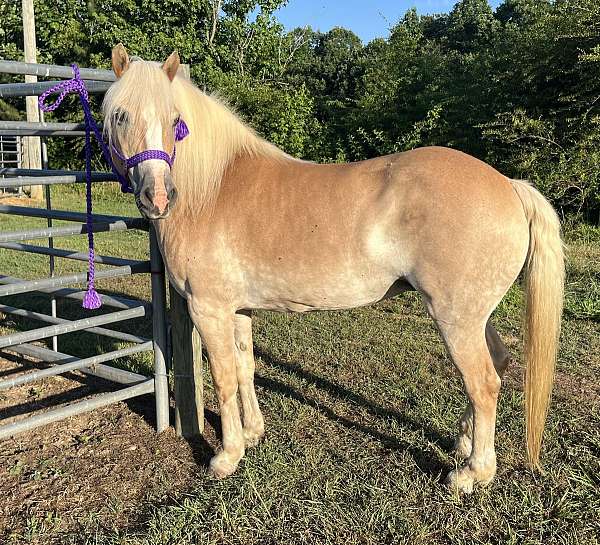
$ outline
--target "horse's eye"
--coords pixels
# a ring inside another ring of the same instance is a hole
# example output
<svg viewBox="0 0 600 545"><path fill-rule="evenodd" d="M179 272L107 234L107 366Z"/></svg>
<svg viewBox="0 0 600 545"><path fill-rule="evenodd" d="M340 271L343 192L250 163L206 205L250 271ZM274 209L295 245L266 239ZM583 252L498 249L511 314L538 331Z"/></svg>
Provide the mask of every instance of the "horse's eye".
<svg viewBox="0 0 600 545"><path fill-rule="evenodd" d="M173 122L173 127L174 127L178 124L180 120L180 116L177 116Z"/></svg>
<svg viewBox="0 0 600 545"><path fill-rule="evenodd" d="M126 125L128 123L129 119L128 113L122 110L117 110L114 114L114 122L115 122L117 126L122 127Z"/></svg>

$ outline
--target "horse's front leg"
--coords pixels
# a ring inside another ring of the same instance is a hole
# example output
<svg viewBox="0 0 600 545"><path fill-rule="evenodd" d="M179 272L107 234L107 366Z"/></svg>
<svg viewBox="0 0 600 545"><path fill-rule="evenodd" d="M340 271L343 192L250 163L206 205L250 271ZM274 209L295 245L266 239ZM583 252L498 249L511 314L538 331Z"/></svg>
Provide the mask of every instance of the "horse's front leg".
<svg viewBox="0 0 600 545"><path fill-rule="evenodd" d="M201 336L208 353L215 392L220 406L223 448L210 460L210 470L215 477L222 478L232 474L236 469L244 453L244 440L237 398L238 384L236 369L236 359L234 335L234 313L220 308L216 304L213 308L205 303L198 304L192 299L189 304L190 314Z"/></svg>
<svg viewBox="0 0 600 545"><path fill-rule="evenodd" d="M238 384L243 414L243 432L245 443L247 447L256 445L264 435L264 420L260 410L255 390L254 381L255 364L253 350L252 327L251 313L239 312L235 316L235 340Z"/></svg>

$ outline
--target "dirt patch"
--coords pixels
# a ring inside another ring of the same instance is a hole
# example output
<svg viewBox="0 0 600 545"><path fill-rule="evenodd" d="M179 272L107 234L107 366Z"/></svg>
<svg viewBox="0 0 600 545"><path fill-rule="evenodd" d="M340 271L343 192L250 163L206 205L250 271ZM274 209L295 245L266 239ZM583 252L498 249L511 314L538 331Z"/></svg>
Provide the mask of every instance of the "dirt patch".
<svg viewBox="0 0 600 545"><path fill-rule="evenodd" d="M29 198L28 196L8 196L9 194L0 194L0 203L4 205L31 206L29 207L39 207L42 202L38 200Z"/></svg>
<svg viewBox="0 0 600 545"><path fill-rule="evenodd" d="M556 371L552 397L556 399L572 400L584 405L595 406L600 406L600 385L597 381L578 376L574 376L567 373ZM503 378L503 383L510 388L520 391L523 391L525 369L523 365L515 360L512 360Z"/></svg>
<svg viewBox="0 0 600 545"><path fill-rule="evenodd" d="M138 523L148 505L168 502L193 486L195 480L203 470L211 449L205 445L193 449L186 441L177 437L171 428L158 436L152 427L153 397L148 396L126 403L120 403L83 415L41 427L0 442L0 543L20 543L24 537L28 543L56 543L60 535L98 527L121 529ZM45 406L85 397L99 391L115 389L110 384L76 374L65 377L55 377L0 393L0 418L5 422L31 411L43 410ZM23 367L15 362L0 358L0 376L9 376Z"/></svg>
<svg viewBox="0 0 600 545"><path fill-rule="evenodd" d="M582 377L559 371L555 373L555 380L553 388L553 398L559 399L572 400L592 406L600 405L600 382ZM514 358L512 358L503 378L503 385L513 390L523 391L525 370L524 365ZM522 350L522 340L516 336L508 335L504 335L503 340L510 353L514 354Z"/></svg>

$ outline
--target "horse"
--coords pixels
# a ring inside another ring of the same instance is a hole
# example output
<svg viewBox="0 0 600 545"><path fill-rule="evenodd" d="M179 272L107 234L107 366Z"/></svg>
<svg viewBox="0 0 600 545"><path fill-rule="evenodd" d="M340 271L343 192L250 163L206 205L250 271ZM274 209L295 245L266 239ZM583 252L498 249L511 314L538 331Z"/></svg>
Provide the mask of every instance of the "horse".
<svg viewBox="0 0 600 545"><path fill-rule="evenodd" d="M524 321L526 443L528 463L538 469L541 444L552 388L562 312L564 264L559 218L549 202L528 182L510 179L480 160L456 150L440 147L426 147L348 164L318 164L291 157L253 131L219 98L205 94L179 72L180 59L175 51L162 64L131 57L120 43L112 50L112 65L116 78L103 99L104 128L117 168L130 182L140 213L153 223L170 282L187 301L189 313L207 351L222 424L222 446L211 459L208 470L218 479L233 474L248 448L260 440L266 430L254 387L252 312L258 309L287 312L347 309L371 304L409 290L417 290L434 322L461 377L469 402L459 421L455 450L465 463L450 472L445 481L451 489L471 494L475 483L489 484L496 474L495 433L497 401L503 375L511 358L489 317L523 269L526 298ZM120 160L150 148L176 158L171 162L154 157L129 166ZM176 143L173 128L184 119L190 135Z"/></svg>

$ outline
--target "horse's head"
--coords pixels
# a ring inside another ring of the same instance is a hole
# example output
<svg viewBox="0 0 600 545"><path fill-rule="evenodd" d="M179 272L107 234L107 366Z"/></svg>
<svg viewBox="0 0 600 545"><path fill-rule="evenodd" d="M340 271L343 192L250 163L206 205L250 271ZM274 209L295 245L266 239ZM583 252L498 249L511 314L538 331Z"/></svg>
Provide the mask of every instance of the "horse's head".
<svg viewBox="0 0 600 545"><path fill-rule="evenodd" d="M171 172L172 163L175 158L175 134L180 122L179 113L175 107L171 85L180 63L178 54L174 51L162 65L138 59L130 59L123 45L119 44L112 50L112 65L117 79L107 92L103 104L105 133L108 138L113 160L120 173L127 178L134 192L136 203L142 215L150 219L161 219L167 217L174 205L177 195Z"/></svg>

